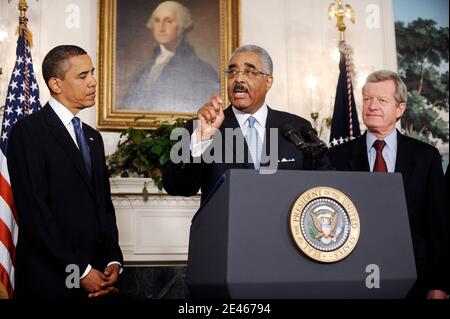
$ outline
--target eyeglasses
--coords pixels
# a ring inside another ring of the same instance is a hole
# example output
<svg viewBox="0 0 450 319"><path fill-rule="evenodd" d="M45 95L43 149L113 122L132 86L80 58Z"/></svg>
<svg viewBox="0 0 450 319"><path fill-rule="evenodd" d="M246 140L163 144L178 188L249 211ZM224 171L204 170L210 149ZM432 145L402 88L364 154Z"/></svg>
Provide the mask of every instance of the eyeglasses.
<svg viewBox="0 0 450 319"><path fill-rule="evenodd" d="M232 79L236 77L240 73L242 73L245 78L249 79L253 79L257 77L259 75L270 76L269 74L262 72L252 68L247 68L243 70L233 69L229 69L224 71L227 78Z"/></svg>

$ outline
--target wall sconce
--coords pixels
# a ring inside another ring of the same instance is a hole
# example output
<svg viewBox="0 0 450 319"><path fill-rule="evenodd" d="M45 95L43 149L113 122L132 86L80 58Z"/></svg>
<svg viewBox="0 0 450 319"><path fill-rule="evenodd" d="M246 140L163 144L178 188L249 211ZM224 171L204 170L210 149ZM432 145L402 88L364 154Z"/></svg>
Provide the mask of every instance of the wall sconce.
<svg viewBox="0 0 450 319"><path fill-rule="evenodd" d="M311 74L306 78L306 83L309 89L310 89L311 107L311 112L310 116L313 121L313 126L316 130L317 128L317 122L319 115L319 113L316 107L315 102L315 90L318 83L319 78Z"/></svg>
<svg viewBox="0 0 450 319"><path fill-rule="evenodd" d="M325 129L330 130L331 129L333 112L334 109L335 97L334 95L330 95L329 98L329 104L328 108L325 112L325 114L320 123L320 128L318 131L318 135L321 139L324 133Z"/></svg>

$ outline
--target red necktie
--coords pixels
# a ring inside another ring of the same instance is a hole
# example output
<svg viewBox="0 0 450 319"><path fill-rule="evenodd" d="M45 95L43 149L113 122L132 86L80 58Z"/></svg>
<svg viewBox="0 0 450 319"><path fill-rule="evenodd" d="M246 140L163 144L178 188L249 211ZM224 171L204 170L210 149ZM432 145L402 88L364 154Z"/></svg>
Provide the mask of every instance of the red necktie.
<svg viewBox="0 0 450 319"><path fill-rule="evenodd" d="M386 144L384 140L376 140L373 145L376 150L376 157L373 172L387 172L387 166L385 161L382 155L382 151L384 147Z"/></svg>

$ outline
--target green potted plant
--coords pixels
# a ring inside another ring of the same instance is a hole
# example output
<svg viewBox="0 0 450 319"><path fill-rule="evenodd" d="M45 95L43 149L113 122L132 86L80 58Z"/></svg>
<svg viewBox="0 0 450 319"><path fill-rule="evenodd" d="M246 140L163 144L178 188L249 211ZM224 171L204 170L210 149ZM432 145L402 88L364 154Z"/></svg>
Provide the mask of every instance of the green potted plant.
<svg viewBox="0 0 450 319"><path fill-rule="evenodd" d="M172 123L162 122L156 130L147 130L128 128L122 132L115 152L107 157L107 163L110 176L133 177L144 177L151 178L159 189L162 190L162 170L164 166L170 159L170 151L172 147L178 141L174 140L170 140L170 135L173 129L177 128L184 127L186 120L179 119ZM145 201L148 197L148 192L145 184L143 191Z"/></svg>

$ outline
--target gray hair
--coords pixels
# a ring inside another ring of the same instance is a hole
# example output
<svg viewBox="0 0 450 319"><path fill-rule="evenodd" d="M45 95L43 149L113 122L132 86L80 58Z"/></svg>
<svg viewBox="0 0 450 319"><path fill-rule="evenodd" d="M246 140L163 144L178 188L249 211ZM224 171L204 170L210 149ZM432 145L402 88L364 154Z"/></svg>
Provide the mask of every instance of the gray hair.
<svg viewBox="0 0 450 319"><path fill-rule="evenodd" d="M391 80L395 83L396 87L395 100L396 98L397 103L406 103L408 98L407 88L405 84L397 73L391 71L385 70L380 70L374 72L368 76L364 85L362 89L363 95L367 83L376 83Z"/></svg>
<svg viewBox="0 0 450 319"><path fill-rule="evenodd" d="M193 26L192 18L190 12L186 7L179 3L175 1L164 1L157 6L150 17L146 25L148 29L153 29L154 16L158 9L165 7L173 9L175 12L176 18L178 22L181 27L178 31L178 36L180 36L184 33L191 30Z"/></svg>
<svg viewBox="0 0 450 319"><path fill-rule="evenodd" d="M238 48L233 52L230 58L230 62L236 54L241 53L248 52L252 52L257 54L260 56L262 63L262 72L271 75L273 74L273 63L271 58L268 52L264 49L263 48L256 45L246 45Z"/></svg>

